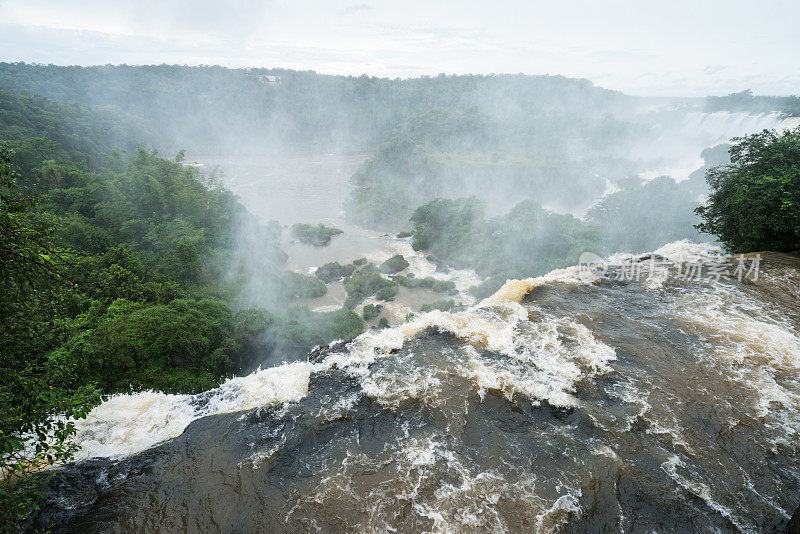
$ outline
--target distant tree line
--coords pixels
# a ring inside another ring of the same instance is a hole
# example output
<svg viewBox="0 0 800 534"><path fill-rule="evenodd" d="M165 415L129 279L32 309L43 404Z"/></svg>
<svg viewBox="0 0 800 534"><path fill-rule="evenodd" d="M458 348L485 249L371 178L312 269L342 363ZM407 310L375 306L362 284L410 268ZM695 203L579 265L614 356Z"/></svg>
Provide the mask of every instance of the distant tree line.
<svg viewBox="0 0 800 534"><path fill-rule="evenodd" d="M800 116L800 97L794 96L757 96L753 94L751 90L746 90L721 97L706 97L706 110L711 112L722 111L759 113L778 112L788 116Z"/></svg>

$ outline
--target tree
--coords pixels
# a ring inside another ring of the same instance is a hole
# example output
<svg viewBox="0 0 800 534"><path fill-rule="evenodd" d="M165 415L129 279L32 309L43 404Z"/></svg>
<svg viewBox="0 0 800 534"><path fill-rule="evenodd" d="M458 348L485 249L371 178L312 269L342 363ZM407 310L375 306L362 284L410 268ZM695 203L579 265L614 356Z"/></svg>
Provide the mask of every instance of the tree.
<svg viewBox="0 0 800 534"><path fill-rule="evenodd" d="M39 471L50 464L71 460L75 447L71 439L75 432L73 420L84 416L97 399L96 390L90 385L75 387L74 367L50 352L58 339L63 321L63 301L72 288L65 276L62 255L37 219L34 211L39 199L18 187L19 174L11 162L14 154L5 144L0 143L0 277L3 281L3 290L0 295L0 374L3 378L0 388L0 531L15 530L20 520L36 505L39 482L46 476Z"/></svg>
<svg viewBox="0 0 800 534"><path fill-rule="evenodd" d="M711 193L706 204L695 210L704 221L696 227L701 231L715 234L729 251L739 253L761 250L767 250L788 252L800 250L800 128L793 131L778 132L765 130L759 133L735 139L736 143L730 148L731 164L710 169L705 176Z"/></svg>

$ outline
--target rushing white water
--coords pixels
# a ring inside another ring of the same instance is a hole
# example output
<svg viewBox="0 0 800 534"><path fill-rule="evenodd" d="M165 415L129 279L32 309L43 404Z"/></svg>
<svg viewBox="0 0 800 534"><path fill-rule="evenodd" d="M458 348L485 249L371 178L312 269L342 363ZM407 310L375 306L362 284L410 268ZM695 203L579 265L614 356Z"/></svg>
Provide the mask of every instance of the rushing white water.
<svg viewBox="0 0 800 534"><path fill-rule="evenodd" d="M191 421L210 414L259 406L265 406L300 400L307 392L309 379L313 366L307 362L294 362L267 369L260 369L246 376L233 378L227 381L218 388L202 395L175 395L146 391L137 393L114 395L91 411L86 418L76 422L77 434L75 440L82 448L76 456L77 460L100 456L115 456L131 454L145 449L157 443L179 435Z"/></svg>
<svg viewBox="0 0 800 534"><path fill-rule="evenodd" d="M344 353L330 356L322 363L295 362L257 371L247 376L230 379L218 388L199 396L173 395L151 392L115 395L91 411L87 418L76 422L78 433L75 441L82 447L76 459L132 454L181 433L192 420L214 413L296 401L306 394L310 373L332 366L347 368L372 383L368 390L375 393L376 398L391 404L394 396L405 393L395 385L379 386L383 379L368 376L367 366L377 358L403 346L405 340L428 328L450 333L476 346L504 353L515 358L512 362L488 364L472 353L467 353L461 372L473 379L479 388L498 388L512 395L516 391L566 406L574 403L569 394L574 382L581 377L582 369L602 370L606 361L613 358L613 350L596 342L586 328L570 321L556 320L523 329L516 328L526 317L526 310L517 301L525 294L511 295L508 288L513 282L509 282L496 295L465 311L456 313L433 311L393 328L363 334L354 340ZM530 287L552 281L584 283L581 269L571 268L519 283ZM426 274L436 276L417 254L413 255L400 243L397 249L409 254ZM561 340L565 335L573 339L579 351L564 346ZM413 381L412 389L420 386Z"/></svg>
<svg viewBox="0 0 800 534"><path fill-rule="evenodd" d="M263 369L196 396L147 393L114 396L78 423L81 458L113 454L114 462L99 461L70 468L78 483L93 485L115 503L110 516L104 500L84 516L101 531L108 516L123 530L156 513L150 527L174 526L154 510L197 516L197 524L246 525L246 530L302 530L480 532L627 531L679 531L760 532L790 516L798 483L797 445L800 434L800 306L800 262L788 255L769 254L757 279L718 279L708 273L733 261L716 247L679 241L647 255L621 255L523 280L510 280L492 296L460 312L429 312L390 328L375 330L316 354L314 359ZM665 269L659 276L639 281L618 275L627 267L640 267L657 260ZM706 265L705 275L688 279L682 266L695 263ZM181 434L150 454L126 456ZM71 510L82 489L57 506ZM205 503L184 513L186 502Z"/></svg>
<svg viewBox="0 0 800 534"><path fill-rule="evenodd" d="M309 377L314 372L335 366L360 377L366 392L389 407L407 397L434 398L447 395L446 391L434 393L440 385L436 376L394 366L395 373L369 371L371 363L402 347L407 340L428 328L451 333L469 344L457 363L443 372L459 374L472 381L479 390L497 389L510 397L518 393L534 400L546 399L553 406L570 406L576 404L571 394L576 382L606 371L615 357L614 349L598 341L585 326L568 318L547 318L535 323L527 322L527 310L518 302L535 287L554 283L591 284L597 276L575 266L532 279L508 282L497 293L465 311L456 313L433 311L390 329L368 332L353 340L346 350L317 363L297 362L257 371L249 375L229 380L217 389L199 396L175 395L147 392L112 396L77 424L77 441L82 447L79 458L130 454L177 435L194 419L219 412L298 401L307 393ZM740 310L746 303L750 314L757 307L725 288L714 286L706 293L687 293L671 312L702 331L702 337L715 341L730 362L739 362L739 375L748 380L758 380L762 385L763 407L775 401L787 406L800 406L798 393L776 388L769 378L773 365L800 366L800 341L785 320L748 315ZM658 249L657 254L681 262L720 257L718 248L681 241ZM497 360L481 358L478 351L487 349L507 356ZM741 365L745 357L759 365L745 373ZM621 261L625 257L617 256L610 261Z"/></svg>

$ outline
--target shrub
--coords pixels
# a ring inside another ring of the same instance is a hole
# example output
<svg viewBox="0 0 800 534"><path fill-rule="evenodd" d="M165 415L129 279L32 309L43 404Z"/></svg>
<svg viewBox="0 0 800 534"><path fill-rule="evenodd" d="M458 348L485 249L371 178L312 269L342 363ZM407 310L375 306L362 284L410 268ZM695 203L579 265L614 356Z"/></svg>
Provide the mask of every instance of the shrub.
<svg viewBox="0 0 800 534"><path fill-rule="evenodd" d="M434 280L431 286L431 290L438 293L445 293L452 294L457 292L456 287L454 282L449 280Z"/></svg>
<svg viewBox="0 0 800 534"><path fill-rule="evenodd" d="M276 318L275 325L269 329L267 337L270 341L273 359L290 360L306 355L309 350L316 345L322 345L338 339L346 340L355 337L363 332L363 322L360 316L351 310L345 309L329 312L313 312L303 307L289 308L287 315Z"/></svg>
<svg viewBox="0 0 800 534"><path fill-rule="evenodd" d="M695 210L704 221L696 227L702 231L716 235L729 251L739 253L762 250L768 250L789 252L800 250L800 128L780 134L769 130L741 138L730 148L731 164L710 169L705 176L711 192L706 204Z"/></svg>
<svg viewBox="0 0 800 534"><path fill-rule="evenodd" d="M365 320L369 321L379 316L381 312L379 308L373 304L369 304L364 307L362 311L362 315Z"/></svg>
<svg viewBox="0 0 800 534"><path fill-rule="evenodd" d="M453 281L445 280L438 280L431 277L417 278L413 278L401 275L397 275L392 278L399 284L404 287L415 288L426 288L438 293L442 293L453 294L457 292L455 284Z"/></svg>
<svg viewBox="0 0 800 534"><path fill-rule="evenodd" d="M541 275L553 269L575 264L583 251L595 249L600 231L585 225L573 216L549 212L532 200L523 200L506 214L492 219L484 219L482 204L475 198L455 199L437 199L418 208L411 219L414 225L414 237L412 245L415 250L427 250L433 253L428 260L437 263L437 269L447 264L459 268L473 268L481 276L490 276L505 271L512 271L523 276Z"/></svg>
<svg viewBox="0 0 800 534"><path fill-rule="evenodd" d="M379 300L390 300L396 297L398 290L397 285L388 285L383 287L375 293L375 298Z"/></svg>
<svg viewBox="0 0 800 534"><path fill-rule="evenodd" d="M292 234L298 241L315 246L325 246L329 244L332 237L344 233L341 229L334 227L329 227L322 224L315 225L305 224L296 224L291 227Z"/></svg>
<svg viewBox="0 0 800 534"><path fill-rule="evenodd" d="M193 300L175 299L167 305L149 305L119 299L112 304L100 319L98 327L86 335L74 338L69 346L73 358L81 364L81 371L96 380L105 391L121 391L130 388L157 388L164 391L185 393L201 391L216 386L220 376L233 371L233 362L225 362L222 369L218 369L219 354L215 360L211 355L229 342L233 327L231 311L224 302L214 299Z"/></svg>
<svg viewBox="0 0 800 534"><path fill-rule="evenodd" d="M317 268L315 275L325 283L330 283L341 279L352 274L356 267L354 264L345 265L341 265L337 262L332 262L323 265Z"/></svg>
<svg viewBox="0 0 800 534"><path fill-rule="evenodd" d="M509 279L516 278L516 277L506 272L491 276L478 285L469 288L469 293L478 299L482 299L490 296L496 292Z"/></svg>
<svg viewBox="0 0 800 534"><path fill-rule="evenodd" d="M452 300L438 300L431 303L424 304L421 306L421 310L423 313L428 312L433 310L448 311L452 309L456 306L455 302Z"/></svg>
<svg viewBox="0 0 800 534"><path fill-rule="evenodd" d="M390 298L396 295L396 290L397 283L391 280L387 280L381 276L374 264L369 263L356 270L349 276L345 279L344 284L348 295L345 301L345 307L352 309L368 297L376 294L382 290L384 290L382 294L385 298Z"/></svg>
<svg viewBox="0 0 800 534"><path fill-rule="evenodd" d="M405 269L409 266L408 262L402 255L398 254L393 256L382 263L380 267L380 272L387 274L393 274Z"/></svg>

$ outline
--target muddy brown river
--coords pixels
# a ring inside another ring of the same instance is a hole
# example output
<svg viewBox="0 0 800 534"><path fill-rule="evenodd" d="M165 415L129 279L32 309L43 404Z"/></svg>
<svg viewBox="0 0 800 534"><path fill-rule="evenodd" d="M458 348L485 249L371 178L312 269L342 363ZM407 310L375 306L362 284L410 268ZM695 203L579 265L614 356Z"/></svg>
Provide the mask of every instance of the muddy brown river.
<svg viewBox="0 0 800 534"><path fill-rule="evenodd" d="M597 269L570 268L535 279L510 282L492 297L459 313L432 312L396 326L316 351L307 359L232 379L216 390L193 396L142 393L113 397L78 425L82 458L53 478L31 531L50 525L55 532L755 532L783 531L800 498L800 257L763 253L758 279L715 278L724 259L708 247L677 242L648 257L623 257L620 266ZM634 280L619 271L655 259L668 267L658 275ZM703 256L704 266L694 280L682 275L681 260Z"/></svg>

